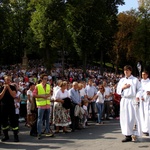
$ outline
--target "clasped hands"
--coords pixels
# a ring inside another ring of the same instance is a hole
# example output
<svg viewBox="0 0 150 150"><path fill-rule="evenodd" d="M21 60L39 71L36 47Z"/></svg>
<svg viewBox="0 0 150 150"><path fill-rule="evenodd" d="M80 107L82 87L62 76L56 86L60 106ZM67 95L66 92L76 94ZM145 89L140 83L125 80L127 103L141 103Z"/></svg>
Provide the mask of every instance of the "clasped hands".
<svg viewBox="0 0 150 150"><path fill-rule="evenodd" d="M87 98L89 102L90 103L94 100L93 97L89 97Z"/></svg>
<svg viewBox="0 0 150 150"><path fill-rule="evenodd" d="M51 96L49 95L51 94L46 94L42 96L44 97L42 98L46 99Z"/></svg>
<svg viewBox="0 0 150 150"><path fill-rule="evenodd" d="M8 89L9 87L9 85L8 84L4 84L4 89Z"/></svg>
<svg viewBox="0 0 150 150"><path fill-rule="evenodd" d="M146 94L149 95L150 95L150 91L146 91ZM143 97L140 99L144 101L144 98Z"/></svg>

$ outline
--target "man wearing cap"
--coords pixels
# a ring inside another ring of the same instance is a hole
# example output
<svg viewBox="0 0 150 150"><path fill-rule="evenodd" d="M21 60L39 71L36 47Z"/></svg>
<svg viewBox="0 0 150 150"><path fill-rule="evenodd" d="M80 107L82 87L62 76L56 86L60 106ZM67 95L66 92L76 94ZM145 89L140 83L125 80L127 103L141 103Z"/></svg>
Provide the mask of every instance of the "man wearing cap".
<svg viewBox="0 0 150 150"><path fill-rule="evenodd" d="M120 122L122 134L125 135L125 139L122 140L122 142L127 142L132 141L132 137L131 136L135 134L133 130L133 128L136 120L137 126L137 135L141 135L140 124L140 123L139 119L138 114L139 116L138 111L139 110L135 109L135 103L139 101L139 99L141 91L141 85L138 79L131 74L132 72L132 67L128 65L127 64L124 68L124 71L125 77L120 80L117 87L117 92L120 96L121 94L120 111Z"/></svg>

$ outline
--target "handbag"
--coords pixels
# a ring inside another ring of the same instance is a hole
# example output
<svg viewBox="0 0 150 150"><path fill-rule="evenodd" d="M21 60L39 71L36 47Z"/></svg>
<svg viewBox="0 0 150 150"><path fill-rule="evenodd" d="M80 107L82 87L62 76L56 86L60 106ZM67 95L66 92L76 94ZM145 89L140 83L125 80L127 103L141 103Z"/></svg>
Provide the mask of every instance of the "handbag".
<svg viewBox="0 0 150 150"><path fill-rule="evenodd" d="M71 99L67 97L67 98L62 99L64 100L64 103L61 105L66 109L70 109L71 107Z"/></svg>
<svg viewBox="0 0 150 150"><path fill-rule="evenodd" d="M36 102L35 98L32 98L31 105L31 111L35 111L36 107Z"/></svg>

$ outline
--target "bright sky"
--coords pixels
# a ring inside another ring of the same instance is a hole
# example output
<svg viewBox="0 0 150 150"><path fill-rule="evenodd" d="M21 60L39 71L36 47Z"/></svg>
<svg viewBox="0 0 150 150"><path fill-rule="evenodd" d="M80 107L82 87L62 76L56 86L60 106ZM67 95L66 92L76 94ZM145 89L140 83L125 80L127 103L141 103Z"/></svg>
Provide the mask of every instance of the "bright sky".
<svg viewBox="0 0 150 150"><path fill-rule="evenodd" d="M135 9L138 8L138 0L124 0L125 4L126 5L120 6L119 6L118 10L119 8L119 12L126 11L130 10L131 8Z"/></svg>

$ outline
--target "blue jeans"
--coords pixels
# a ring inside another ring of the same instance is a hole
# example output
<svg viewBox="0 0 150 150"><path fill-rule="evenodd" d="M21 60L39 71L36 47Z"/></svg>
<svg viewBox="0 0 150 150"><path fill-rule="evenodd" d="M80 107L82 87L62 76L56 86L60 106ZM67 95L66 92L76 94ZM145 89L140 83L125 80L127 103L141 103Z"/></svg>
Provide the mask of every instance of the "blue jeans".
<svg viewBox="0 0 150 150"><path fill-rule="evenodd" d="M50 119L50 108L48 109L44 109L38 108L38 113L37 126L37 130L38 134L41 134L42 130L43 120L44 113L45 113L46 127L46 132L47 134L50 130L49 123L50 123L49 119L50 121L49 117Z"/></svg>
<svg viewBox="0 0 150 150"><path fill-rule="evenodd" d="M104 103L96 103L98 114L98 123L101 123L101 119L103 112L104 107Z"/></svg>

